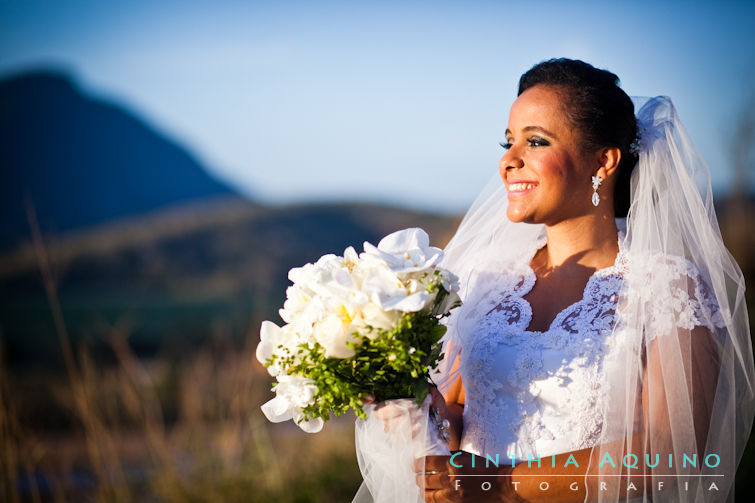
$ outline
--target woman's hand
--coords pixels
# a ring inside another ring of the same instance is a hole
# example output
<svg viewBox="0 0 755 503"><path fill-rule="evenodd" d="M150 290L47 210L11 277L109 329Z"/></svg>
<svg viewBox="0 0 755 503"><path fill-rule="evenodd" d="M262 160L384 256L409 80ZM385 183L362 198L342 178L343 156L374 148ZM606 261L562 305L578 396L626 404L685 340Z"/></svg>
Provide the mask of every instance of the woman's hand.
<svg viewBox="0 0 755 503"><path fill-rule="evenodd" d="M448 414L446 401L444 397L435 385L431 385L429 392L432 400L430 406L430 407L438 409L438 411L443 418L447 418Z"/></svg>
<svg viewBox="0 0 755 503"><path fill-rule="evenodd" d="M400 428L410 426L413 436L417 435L421 430L421 421L422 411L416 404L413 399L405 398L407 399L388 400L379 402L376 401L374 395L370 394L362 398L363 405L373 405L372 414L383 422L383 430L387 433L394 428Z"/></svg>
<svg viewBox="0 0 755 503"><path fill-rule="evenodd" d="M447 420L449 439L447 443L448 447L451 451L459 449L463 424L462 418L463 410L463 406L453 402L449 403L435 386L431 386L430 393L432 401L430 407L437 409L442 419Z"/></svg>
<svg viewBox="0 0 755 503"><path fill-rule="evenodd" d="M414 469L417 474L417 483L419 487L424 487L424 500L429 503L454 502L512 502L521 503L525 501L517 495L513 487L510 475L513 469L511 465L504 465L503 460L497 468L492 462L486 466L485 458L462 451L458 451L451 456L429 456L415 460Z"/></svg>

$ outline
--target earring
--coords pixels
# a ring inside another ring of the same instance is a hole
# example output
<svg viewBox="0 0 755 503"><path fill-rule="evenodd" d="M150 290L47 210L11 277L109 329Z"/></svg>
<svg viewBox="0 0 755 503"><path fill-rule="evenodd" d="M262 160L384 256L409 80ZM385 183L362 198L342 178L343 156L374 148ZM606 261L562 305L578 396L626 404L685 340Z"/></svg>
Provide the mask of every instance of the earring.
<svg viewBox="0 0 755 503"><path fill-rule="evenodd" d="M600 198L597 192L598 187L599 187L603 180L600 176L592 176L592 184L593 190L592 199L592 203L596 208L599 204Z"/></svg>

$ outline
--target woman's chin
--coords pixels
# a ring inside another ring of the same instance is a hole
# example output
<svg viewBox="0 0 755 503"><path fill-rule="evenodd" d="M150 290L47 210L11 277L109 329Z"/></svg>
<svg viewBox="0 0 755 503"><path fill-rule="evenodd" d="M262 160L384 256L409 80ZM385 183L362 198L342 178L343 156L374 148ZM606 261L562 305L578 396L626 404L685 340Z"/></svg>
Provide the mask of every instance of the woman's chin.
<svg viewBox="0 0 755 503"><path fill-rule="evenodd" d="M532 223L532 215L527 212L514 207L510 204L507 209L507 216L510 221L514 223Z"/></svg>

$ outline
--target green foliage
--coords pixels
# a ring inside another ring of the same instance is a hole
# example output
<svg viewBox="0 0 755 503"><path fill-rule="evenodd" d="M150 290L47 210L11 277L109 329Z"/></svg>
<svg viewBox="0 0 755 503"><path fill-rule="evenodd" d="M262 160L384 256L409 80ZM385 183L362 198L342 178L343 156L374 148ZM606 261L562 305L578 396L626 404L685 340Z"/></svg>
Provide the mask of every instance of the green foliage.
<svg viewBox="0 0 755 503"><path fill-rule="evenodd" d="M429 391L428 378L430 370L436 367L442 358L440 340L446 330L437 317L427 313L405 313L395 328L389 331L373 329L377 336L372 338L364 336L359 345L351 344L356 353L354 357L343 359L325 357L323 348L316 344L312 347L302 346L301 360L288 368L288 373L304 375L314 381L318 389L315 398L315 404L306 407L303 412L309 417L320 417L327 420L332 413L338 416L352 408L359 417L366 418L361 399L372 393L377 401L398 398L414 397L420 405Z"/></svg>
<svg viewBox="0 0 755 503"><path fill-rule="evenodd" d="M320 418L327 421L332 415L339 416L352 409L359 418L367 418L363 408L363 399L371 394L377 402L398 398L414 398L419 406L429 393L429 375L443 358L441 340L447 328L440 323L441 319L449 315L451 310L462 303L457 296L447 291L443 285L443 276L438 269L424 274L420 280L428 292L435 294L432 304L422 311L402 314L394 327L389 330L368 326L365 332L352 332L353 341L345 343L356 353L348 358L327 357L325 348L317 342L307 342L298 345L293 353L281 345L265 365L280 365L286 375L298 375L311 380L317 390L312 403L301 410L307 419Z"/></svg>

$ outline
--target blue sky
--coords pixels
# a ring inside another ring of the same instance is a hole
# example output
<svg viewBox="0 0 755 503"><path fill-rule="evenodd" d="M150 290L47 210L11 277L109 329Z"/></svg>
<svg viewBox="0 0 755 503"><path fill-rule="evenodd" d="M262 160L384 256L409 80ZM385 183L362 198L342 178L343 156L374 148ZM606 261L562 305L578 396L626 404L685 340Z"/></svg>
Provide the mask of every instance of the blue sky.
<svg viewBox="0 0 755 503"><path fill-rule="evenodd" d="M629 95L671 95L683 120L712 169L714 190L725 191L731 182L729 149L736 132L738 114L752 96L755 62L755 2L600 2L194 2L125 2L0 0L0 75L7 75L30 67L53 66L70 72L88 92L124 105L187 148L214 173L257 199L272 202L367 199L451 212L462 212L489 178L496 173L502 138L519 75L540 60L561 56L579 58L617 73Z"/></svg>

